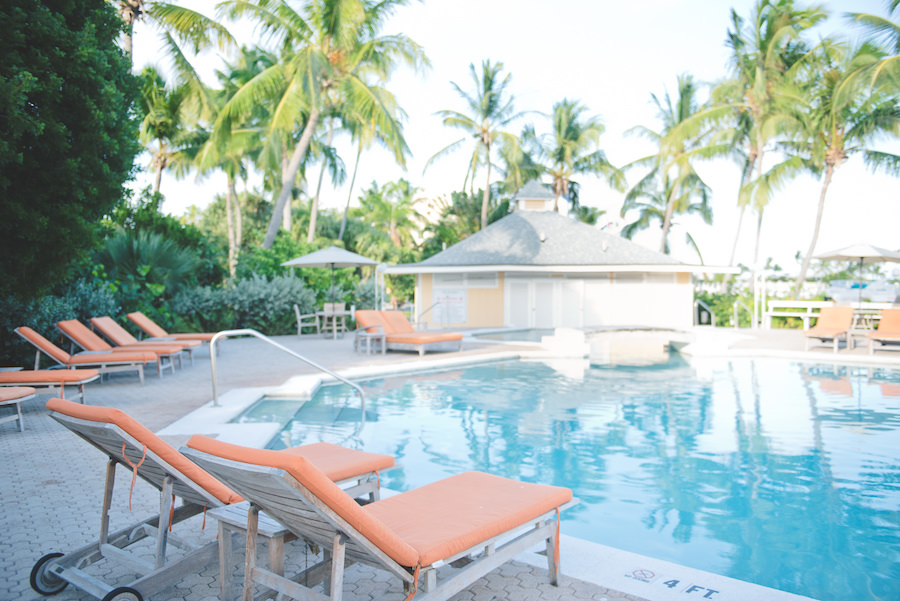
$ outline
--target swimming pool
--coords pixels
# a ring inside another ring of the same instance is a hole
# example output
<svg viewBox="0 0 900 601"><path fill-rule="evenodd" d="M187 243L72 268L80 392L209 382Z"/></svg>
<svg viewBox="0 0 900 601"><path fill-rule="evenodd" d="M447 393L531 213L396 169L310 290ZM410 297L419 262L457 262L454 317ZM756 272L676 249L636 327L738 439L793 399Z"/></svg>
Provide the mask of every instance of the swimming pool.
<svg viewBox="0 0 900 601"><path fill-rule="evenodd" d="M365 424L360 430L359 401L343 386L326 386L310 401L262 400L240 419L244 421L280 421L287 424L272 448L325 440L394 455L401 467L383 474L383 485L403 491L467 469L478 469L514 478L572 487L582 503L564 514L563 532L588 540L826 601L898 599L900 586L900 373L892 370L745 359L685 362L675 355L667 364L642 367L594 368L581 361L550 363L519 361L485 364L440 372L390 377L361 382L368 396Z"/></svg>

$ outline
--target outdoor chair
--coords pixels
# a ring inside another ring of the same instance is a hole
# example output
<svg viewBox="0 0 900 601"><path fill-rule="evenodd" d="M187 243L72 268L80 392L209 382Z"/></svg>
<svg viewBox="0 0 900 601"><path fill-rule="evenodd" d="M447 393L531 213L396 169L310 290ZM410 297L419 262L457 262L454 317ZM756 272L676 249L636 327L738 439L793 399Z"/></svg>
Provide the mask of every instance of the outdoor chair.
<svg viewBox="0 0 900 601"><path fill-rule="evenodd" d="M330 599L341 599L345 566L357 561L376 566L399 578L412 597L421 586L425 594L419 598L427 601L448 599L488 573L537 544L545 543L551 584L558 584L559 511L573 502L571 489L521 482L479 472L465 472L361 507L307 460L272 451L246 448L197 435L189 441L183 453L250 501L244 592L244 601L251 600L257 584L294 599L325 599L308 588L330 578ZM291 580L257 566L254 531L260 509L302 539L323 549L323 559ZM459 559L464 567L451 567Z"/></svg>
<svg viewBox="0 0 900 601"><path fill-rule="evenodd" d="M172 338L167 338L139 340L113 319L108 316L90 318L91 327L100 333L113 344L120 347L145 348L155 346L176 346L181 348L182 352L187 353L192 365L194 360L193 354L195 348L201 345L201 341L193 340L176 340Z"/></svg>
<svg viewBox="0 0 900 601"><path fill-rule="evenodd" d="M317 334L321 332L320 321L317 313L305 314L301 314L299 305L295 304L293 306L297 322L298 336L302 336L304 328L314 328Z"/></svg>
<svg viewBox="0 0 900 601"><path fill-rule="evenodd" d="M0 387L15 386L25 386L35 388L46 388L50 390L58 389L58 396L66 398L65 388L66 384L77 387L77 391L74 396L70 395L70 400L77 397L84 404L84 384L97 380L101 373L96 369L53 369L51 370L24 370L0 372Z"/></svg>
<svg viewBox="0 0 900 601"><path fill-rule="evenodd" d="M841 336L849 348L849 332L853 320L854 308L846 306L830 306L821 309L815 326L803 332L806 337L805 350L809 351L811 339L823 342L831 341L833 345L833 352L838 353Z"/></svg>
<svg viewBox="0 0 900 601"><path fill-rule="evenodd" d="M138 311L126 314L127 318L145 333L152 338L163 338L172 339L180 341L185 340L195 340L209 343L215 335L215 332L205 333L169 333L141 312Z"/></svg>
<svg viewBox="0 0 900 601"><path fill-rule="evenodd" d="M155 355L158 374L162 378L163 369L169 369L174 373L176 357L181 362L181 348L176 345L162 343L151 346L142 346L138 345L113 347L79 321L73 319L57 321L57 326L60 331L72 344L90 352L107 352L115 350L124 351L135 351L152 353Z"/></svg>
<svg viewBox="0 0 900 601"><path fill-rule="evenodd" d="M355 312L357 324L357 334L354 343L355 349L359 350L364 340L368 348L369 338L378 338L377 334L384 334L383 342L389 350L416 350L420 356L424 355L426 347L443 346L450 344L456 344L457 350L461 350L463 335L459 333L447 332L431 332L415 329L402 312L396 311L359 310Z"/></svg>
<svg viewBox="0 0 900 601"><path fill-rule="evenodd" d="M883 348L889 344L896 344L900 343L900 309L882 309L880 319L876 330L867 334L869 354L874 354L876 342L880 348Z"/></svg>
<svg viewBox="0 0 900 601"><path fill-rule="evenodd" d="M70 369L81 367L95 367L101 375L121 371L137 371L142 385L144 381L144 364L158 361L158 356L154 353L143 351L128 351L84 352L72 355L64 351L29 327L23 326L15 329L17 334L36 347L35 364L35 371L39 370L41 353L45 354L60 365Z"/></svg>
<svg viewBox="0 0 900 601"><path fill-rule="evenodd" d="M36 392L33 387L28 387L18 386L16 387L8 387L0 389L0 406L12 406L15 413L8 416L0 417L0 423L4 423L10 421L17 421L18 428L20 432L24 432L24 424L21 407L21 403L25 401L34 398Z"/></svg>
<svg viewBox="0 0 900 601"><path fill-rule="evenodd" d="M210 508L229 506L237 508L243 500L239 495L125 413L117 409L82 405L55 398L46 403L52 417L108 457L99 540L67 554L49 553L36 562L31 574L31 586L43 595L55 594L71 583L80 589L104 601L140 600L172 584L185 575L195 573L214 559L217 551L227 557L232 540L220 527L220 540L198 545L182 539L173 530L179 523ZM379 487L377 471L393 466L393 458L386 455L367 453L324 443L271 452L280 455L298 457L318 465L331 477L345 485L350 482L352 495L368 494L377 499ZM160 514L114 532L109 532L109 518L116 468L118 464L159 491ZM104 559L121 563L140 577L124 586L112 587L86 571L87 567ZM148 537L154 537L156 541L153 562L131 551L129 547ZM223 599L231 566L221 562ZM184 553L174 557L166 552L169 544L183 549ZM175 508L175 496L183 501Z"/></svg>

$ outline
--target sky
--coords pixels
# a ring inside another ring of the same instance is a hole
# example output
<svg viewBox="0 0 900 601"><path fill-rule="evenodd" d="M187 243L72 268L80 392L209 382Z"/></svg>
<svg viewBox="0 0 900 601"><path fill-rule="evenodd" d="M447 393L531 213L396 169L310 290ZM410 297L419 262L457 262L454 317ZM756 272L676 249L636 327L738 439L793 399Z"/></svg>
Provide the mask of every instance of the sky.
<svg viewBox="0 0 900 601"><path fill-rule="evenodd" d="M676 77L683 73L692 74L697 82L712 83L728 75L728 50L724 43L732 8L747 19L754 3L750 0L642 0L636 3L604 0L519 0L515 3L495 0L427 0L400 8L385 28L385 33L403 32L423 47L432 68L418 73L401 66L387 84L407 113L404 130L412 155L404 172L387 152L376 148L363 155L352 199L375 180L381 184L404 177L428 196L446 195L462 187L471 146L424 166L435 153L461 137L461 132L443 126L437 111L465 109L451 82L467 91L474 90L468 66L487 60L503 63L517 111L533 111L514 130L531 121L539 132L545 131L552 104L566 98L581 102L607 126L599 144L614 165L623 165L653 152L651 143L626 132L638 124L657 130L660 124L650 95L677 94ZM839 168L830 187L816 254L861 241L894 250L900 249L896 226L897 205L900 179L869 172L858 155ZM679 218L670 238L673 256L687 263L699 263L697 255L683 241L687 230L697 242L706 265L728 265L738 226L737 193L740 175L738 167L727 160L699 163L698 171L712 190L713 226L696 219ZM811 241L821 182L803 174L777 193L763 215L761 262L770 257L788 272L798 271L797 252L805 253ZM180 182L166 172L160 189L167 198L163 210L181 216L191 204L203 208L225 189L224 177L188 178ZM634 216L619 216L623 196L595 177L581 177L581 203L607 211L598 224L615 233ZM815 35L838 32L853 39L860 33L840 16L849 11L887 15L884 0L834 0L823 3L833 16ZM160 56L157 33L140 23L135 30L135 66L158 62ZM752 265L757 219L747 214L739 233L736 261ZM348 198L349 174L345 185L333 187L326 177L319 206L340 209ZM339 136L334 143L350 172L356 151L347 136ZM194 63L207 75L222 65L216 53L204 53ZM634 239L654 251L659 248L660 230L654 227ZM184 4L211 15L212 0L185 0ZM900 154L900 141L880 140L878 148ZM245 43L255 42L253 30L235 30ZM134 186L148 186L153 177L148 173L139 177ZM309 172L318 177L317 165Z"/></svg>

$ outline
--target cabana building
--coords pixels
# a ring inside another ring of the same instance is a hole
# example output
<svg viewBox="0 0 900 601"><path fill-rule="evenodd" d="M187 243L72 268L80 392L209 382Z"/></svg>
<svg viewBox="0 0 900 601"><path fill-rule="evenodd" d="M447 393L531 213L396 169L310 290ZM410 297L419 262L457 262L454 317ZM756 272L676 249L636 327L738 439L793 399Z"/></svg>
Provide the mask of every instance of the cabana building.
<svg viewBox="0 0 900 601"><path fill-rule="evenodd" d="M692 328L693 295L692 272L709 271L707 267L684 264L667 255L649 250L631 241L548 210L532 210L548 206L533 199L522 200L520 195L518 210L459 243L419 263L388 266L384 271L389 274L413 274L417 276L415 295L415 317L435 328L491 328L495 327L540 328L571 327L588 329L607 326L634 326L679 329Z"/></svg>

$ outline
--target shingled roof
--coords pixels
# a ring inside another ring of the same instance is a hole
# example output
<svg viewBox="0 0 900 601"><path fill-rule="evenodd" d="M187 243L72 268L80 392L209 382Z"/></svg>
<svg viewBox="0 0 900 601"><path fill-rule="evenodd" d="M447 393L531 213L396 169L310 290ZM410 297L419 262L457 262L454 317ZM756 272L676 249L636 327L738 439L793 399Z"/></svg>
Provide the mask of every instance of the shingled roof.
<svg viewBox="0 0 900 601"><path fill-rule="evenodd" d="M513 266L567 266L678 265L684 264L667 255L652 251L619 236L604 232L551 211L518 211L492 224L483 230L414 266L423 268L468 266L504 265Z"/></svg>

